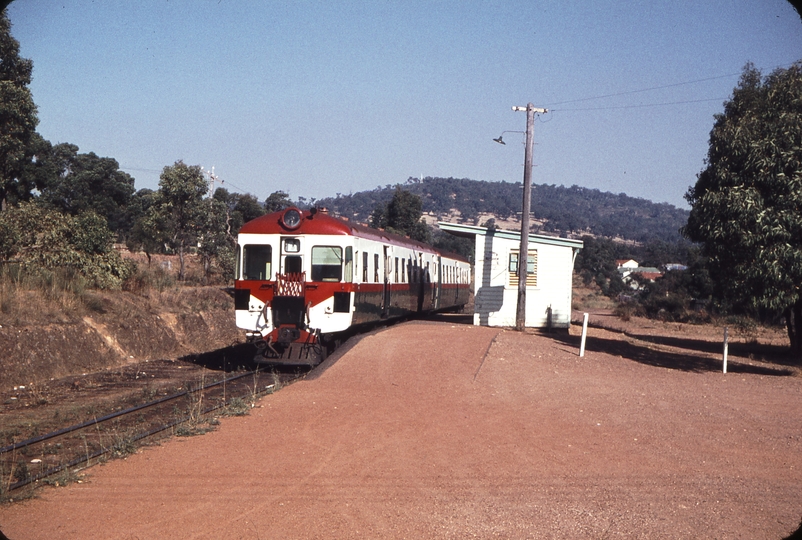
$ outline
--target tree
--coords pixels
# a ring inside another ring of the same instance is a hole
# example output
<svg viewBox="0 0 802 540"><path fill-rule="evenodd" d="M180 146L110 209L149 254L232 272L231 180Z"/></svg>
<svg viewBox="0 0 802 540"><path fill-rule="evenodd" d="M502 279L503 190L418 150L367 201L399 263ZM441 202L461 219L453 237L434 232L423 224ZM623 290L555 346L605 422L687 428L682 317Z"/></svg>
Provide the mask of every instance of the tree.
<svg viewBox="0 0 802 540"><path fill-rule="evenodd" d="M263 205L259 203L257 198L250 194L241 194L229 193L226 189L221 187L216 189L213 198L220 201L225 204L229 215L229 233L232 237L237 234L243 224L265 214L265 209Z"/></svg>
<svg viewBox="0 0 802 540"><path fill-rule="evenodd" d="M270 213L280 211L293 205L287 193L282 191L275 191L265 200L264 206L266 213Z"/></svg>
<svg viewBox="0 0 802 540"><path fill-rule="evenodd" d="M384 228L390 232L406 235L415 240L423 242L431 242L431 233L428 226L421 221L422 207L422 199L418 196L397 186L392 198L386 205L376 207L371 217L371 226L375 228Z"/></svg>
<svg viewBox="0 0 802 540"><path fill-rule="evenodd" d="M131 252L143 251L148 259L148 266L151 266L152 254L158 252L164 248L159 231L149 227L150 210L156 199L156 192L146 188L138 191L133 195L125 210L126 230L125 244Z"/></svg>
<svg viewBox="0 0 802 540"><path fill-rule="evenodd" d="M50 149L49 155L39 153L35 165L27 169L45 168L40 177L34 178L37 187L41 192L41 199L52 206L72 215L78 215L86 211L91 210L105 217L111 229L116 232L120 231L125 227L126 219L125 210L135 191L133 177L120 170L118 162L112 158L102 158L91 152L87 154L78 154L78 146L62 143Z"/></svg>
<svg viewBox="0 0 802 540"><path fill-rule="evenodd" d="M625 285L617 268L616 259L624 258L624 248L610 239L602 238L595 238L587 235L582 237L583 247L577 255L575 263L575 270L582 278L586 285L594 281L599 286L603 294L613 298L626 289Z"/></svg>
<svg viewBox="0 0 802 540"><path fill-rule="evenodd" d="M231 233L231 213L225 203L216 197L203 200L204 211L203 215L202 230L198 244L198 250L204 270L204 282L207 282L212 272L212 263L216 260L222 272L226 279L233 277L236 257L235 245L236 241Z"/></svg>
<svg viewBox="0 0 802 540"><path fill-rule="evenodd" d="M798 62L787 69L778 69L765 78L751 64L747 64L730 100L724 103L724 113L716 115L711 133L706 167L699 175L696 183L685 195L692 208L683 233L689 240L703 243L703 253L708 256L711 275L718 288L717 293L737 307L759 313L784 315L792 352L798 358L802 358L802 188L802 63Z"/></svg>
<svg viewBox="0 0 802 540"><path fill-rule="evenodd" d="M29 87L33 66L31 60L19 58L19 42L10 35L11 24L4 9L0 14L0 209L4 210L9 202L24 200L30 193L30 187L19 182L19 177L26 161L27 147L34 133L38 121L36 108Z"/></svg>
<svg viewBox="0 0 802 540"><path fill-rule="evenodd" d="M183 281L185 277L185 254L190 246L196 245L204 220L204 197L208 188L200 166L188 166L179 160L172 166L164 167L153 204L149 209L144 225L145 230L150 237L161 239L179 254L179 268L178 279Z"/></svg>

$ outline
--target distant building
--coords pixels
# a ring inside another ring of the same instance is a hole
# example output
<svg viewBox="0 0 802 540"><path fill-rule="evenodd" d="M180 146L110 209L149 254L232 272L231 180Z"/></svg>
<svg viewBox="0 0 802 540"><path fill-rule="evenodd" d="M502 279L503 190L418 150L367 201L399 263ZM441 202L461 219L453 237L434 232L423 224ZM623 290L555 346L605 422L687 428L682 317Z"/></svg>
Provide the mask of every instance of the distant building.
<svg viewBox="0 0 802 540"><path fill-rule="evenodd" d="M456 236L475 237L476 257L474 264L474 290L475 296L474 325L515 327L516 321L518 286L517 271L521 237L519 232L439 222L439 228ZM578 252L584 246L582 241L530 234L528 242L528 270L526 292L525 327L569 328L571 319L572 285L573 264Z"/></svg>

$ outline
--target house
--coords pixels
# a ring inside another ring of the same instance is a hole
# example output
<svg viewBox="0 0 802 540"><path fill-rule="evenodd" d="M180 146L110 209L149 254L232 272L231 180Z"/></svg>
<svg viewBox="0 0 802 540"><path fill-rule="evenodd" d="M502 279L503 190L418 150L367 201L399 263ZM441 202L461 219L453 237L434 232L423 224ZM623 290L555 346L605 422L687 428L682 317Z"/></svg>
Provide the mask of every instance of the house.
<svg viewBox="0 0 802 540"><path fill-rule="evenodd" d="M521 237L520 232L440 222L438 227L447 232L459 236L475 238L476 256L474 263L474 290L475 296L474 325L515 327L516 320L518 289L517 271ZM582 241L530 234L528 241L525 327L569 328L571 319L572 285L573 266L578 251L584 246Z"/></svg>
<svg viewBox="0 0 802 540"><path fill-rule="evenodd" d="M653 282L657 279L661 278L663 274L657 267L638 267L633 268L625 267L619 267L618 270L623 281L633 290L638 290L641 288L641 284L645 281Z"/></svg>

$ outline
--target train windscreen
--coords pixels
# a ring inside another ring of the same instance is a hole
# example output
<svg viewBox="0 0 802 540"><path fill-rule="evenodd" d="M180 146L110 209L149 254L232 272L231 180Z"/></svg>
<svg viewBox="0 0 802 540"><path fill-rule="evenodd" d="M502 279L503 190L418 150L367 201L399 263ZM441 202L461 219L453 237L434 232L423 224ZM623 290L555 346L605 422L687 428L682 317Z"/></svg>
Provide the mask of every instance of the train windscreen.
<svg viewBox="0 0 802 540"><path fill-rule="evenodd" d="M271 279L272 258L272 247L269 245L245 245L243 251L243 280L267 280Z"/></svg>

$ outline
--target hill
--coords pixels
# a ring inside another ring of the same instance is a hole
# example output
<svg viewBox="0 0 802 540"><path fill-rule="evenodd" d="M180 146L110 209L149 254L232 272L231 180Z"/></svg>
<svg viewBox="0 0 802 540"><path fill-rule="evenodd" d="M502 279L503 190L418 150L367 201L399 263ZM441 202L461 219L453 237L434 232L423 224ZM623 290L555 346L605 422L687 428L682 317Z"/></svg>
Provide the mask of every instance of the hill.
<svg viewBox="0 0 802 540"><path fill-rule="evenodd" d="M575 186L568 187L535 183L532 187L533 232L570 237L579 237L586 234L646 243L654 241L675 242L681 239L679 230L687 221L688 211L666 203L655 203L644 199ZM518 223L521 205L522 183L476 181L468 179L427 177L422 179L410 178L399 187L421 196L423 203L423 212L435 220L452 221L480 225L490 217L509 223ZM386 185L372 190L318 200L317 204L328 207L332 212L360 221L367 221L374 209L390 200L396 186Z"/></svg>

